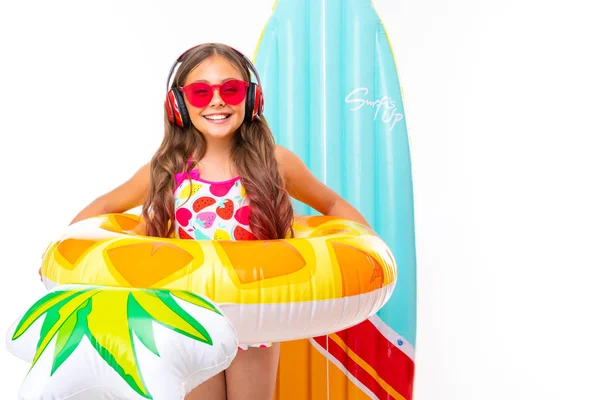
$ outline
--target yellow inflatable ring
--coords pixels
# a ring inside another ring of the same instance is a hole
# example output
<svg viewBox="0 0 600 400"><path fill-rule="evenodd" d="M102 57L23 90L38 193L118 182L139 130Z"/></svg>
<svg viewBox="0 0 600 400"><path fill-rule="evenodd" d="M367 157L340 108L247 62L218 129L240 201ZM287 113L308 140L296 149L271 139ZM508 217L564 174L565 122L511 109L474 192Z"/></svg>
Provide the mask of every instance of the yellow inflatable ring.
<svg viewBox="0 0 600 400"><path fill-rule="evenodd" d="M136 235L131 231L139 222L139 216L132 214L108 214L74 223L59 240L50 244L43 257L42 273L48 289L63 284L81 284L117 287L154 288L191 291L208 297L218 304L236 328L240 343L276 342L317 336L341 330L359 323L376 313L389 299L396 283L397 271L393 255L381 238L365 226L348 220L331 217L296 217L294 223L295 238L269 241L202 241L152 237Z"/></svg>

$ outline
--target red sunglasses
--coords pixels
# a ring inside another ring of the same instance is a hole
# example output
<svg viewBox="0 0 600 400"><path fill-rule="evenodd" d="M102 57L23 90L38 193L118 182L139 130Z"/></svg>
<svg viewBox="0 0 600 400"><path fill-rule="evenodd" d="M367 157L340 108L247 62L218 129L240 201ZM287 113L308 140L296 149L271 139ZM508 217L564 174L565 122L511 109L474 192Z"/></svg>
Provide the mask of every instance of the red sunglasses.
<svg viewBox="0 0 600 400"><path fill-rule="evenodd" d="M229 80L221 84L209 85L208 83L200 82L195 82L182 87L181 88L190 104L195 107L200 108L206 107L211 101L213 97L214 90L218 89L220 97L222 98L224 102L230 105L235 105L239 104L244 100L249 83L241 80Z"/></svg>

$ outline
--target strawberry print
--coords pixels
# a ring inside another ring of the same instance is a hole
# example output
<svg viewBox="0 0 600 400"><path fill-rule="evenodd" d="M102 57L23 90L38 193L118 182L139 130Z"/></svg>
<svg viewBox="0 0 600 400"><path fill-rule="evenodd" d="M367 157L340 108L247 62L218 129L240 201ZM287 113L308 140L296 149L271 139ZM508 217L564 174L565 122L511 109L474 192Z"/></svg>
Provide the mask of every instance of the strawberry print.
<svg viewBox="0 0 600 400"><path fill-rule="evenodd" d="M249 206L246 205L238 209L235 213L234 217L240 224L244 225L248 225L249 223L249 218L250 210Z"/></svg>
<svg viewBox="0 0 600 400"><path fill-rule="evenodd" d="M191 176L192 183L176 188L174 192L174 198L176 206L174 219L176 234L183 239L208 240L257 240L256 236L252 233L249 227L250 209L246 201L245 190L239 179L235 179L222 182L212 182L204 181L197 177Z"/></svg>
<svg viewBox="0 0 600 400"><path fill-rule="evenodd" d="M228 181L221 183L212 183L210 186L210 193L218 197L222 197L228 194L228 193L232 187L236 184L236 180L230 180L232 181Z"/></svg>
<svg viewBox="0 0 600 400"><path fill-rule="evenodd" d="M256 236L249 231L238 225L238 226L235 227L234 232L233 231L235 240L257 240Z"/></svg>
<svg viewBox="0 0 600 400"><path fill-rule="evenodd" d="M222 201L218 202L219 206L216 210L217 215L221 218L225 220L227 220L231 219L234 213L234 204L232 200L226 199L225 200L221 199Z"/></svg>
<svg viewBox="0 0 600 400"><path fill-rule="evenodd" d="M213 224L215 221L217 215L213 212L202 212L197 215L196 218L199 222L202 227L206 229L210 228Z"/></svg>
<svg viewBox="0 0 600 400"><path fill-rule="evenodd" d="M195 200L193 204L193 209L196 213L207 207L208 207L216 203L216 200L213 198L208 196L204 196Z"/></svg>

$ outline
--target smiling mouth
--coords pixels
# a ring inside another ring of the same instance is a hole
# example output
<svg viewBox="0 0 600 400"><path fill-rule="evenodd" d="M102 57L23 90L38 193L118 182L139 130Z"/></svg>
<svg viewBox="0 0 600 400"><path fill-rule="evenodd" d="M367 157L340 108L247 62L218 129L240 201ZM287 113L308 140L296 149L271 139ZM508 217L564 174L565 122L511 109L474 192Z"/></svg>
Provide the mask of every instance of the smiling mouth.
<svg viewBox="0 0 600 400"><path fill-rule="evenodd" d="M227 119L233 114L214 114L216 115L212 115L202 116L206 119L210 121L222 121Z"/></svg>

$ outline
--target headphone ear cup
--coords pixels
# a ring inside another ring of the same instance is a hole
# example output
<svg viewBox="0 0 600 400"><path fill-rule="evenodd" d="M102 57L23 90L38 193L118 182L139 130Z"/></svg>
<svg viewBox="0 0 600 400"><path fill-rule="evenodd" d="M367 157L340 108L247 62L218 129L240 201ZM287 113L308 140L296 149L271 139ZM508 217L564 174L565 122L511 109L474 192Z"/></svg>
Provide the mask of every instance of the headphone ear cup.
<svg viewBox="0 0 600 400"><path fill-rule="evenodd" d="M255 83L250 83L247 92L246 101L245 120L249 122L256 120L262 113L264 106L264 102L261 87Z"/></svg>
<svg viewBox="0 0 600 400"><path fill-rule="evenodd" d="M264 97L263 95L261 86L257 85L256 86L255 99L256 117L262 116L264 109Z"/></svg>
<svg viewBox="0 0 600 400"><path fill-rule="evenodd" d="M175 124L175 114L174 107L173 102L174 104L173 91L171 90L170 89L167 93L165 100L165 108L167 112L168 119L171 124Z"/></svg>
<svg viewBox="0 0 600 400"><path fill-rule="evenodd" d="M175 118L176 125L185 128L190 127L191 121L189 115L182 92L176 89L171 89L169 93L172 93L173 102Z"/></svg>
<svg viewBox="0 0 600 400"><path fill-rule="evenodd" d="M256 84L251 82L248 87L246 95L245 116L245 121L252 122L255 118L254 114L255 102L255 88Z"/></svg>

